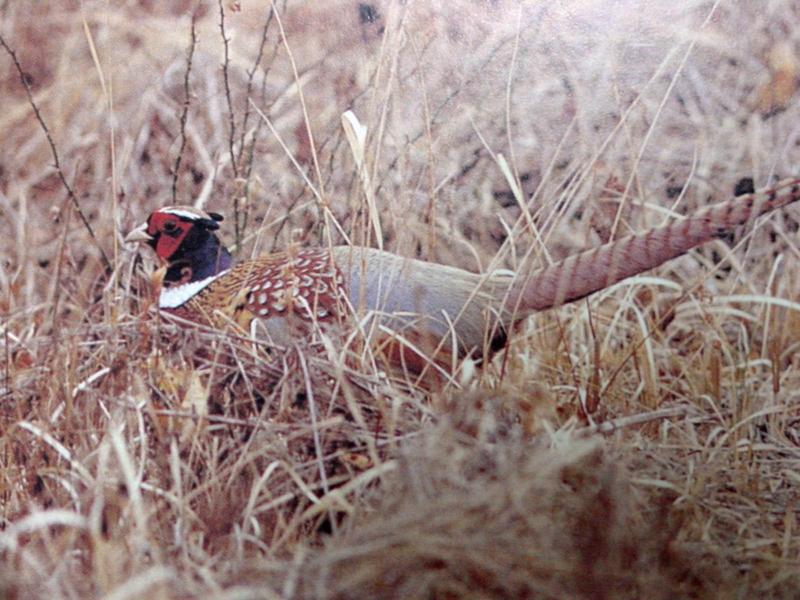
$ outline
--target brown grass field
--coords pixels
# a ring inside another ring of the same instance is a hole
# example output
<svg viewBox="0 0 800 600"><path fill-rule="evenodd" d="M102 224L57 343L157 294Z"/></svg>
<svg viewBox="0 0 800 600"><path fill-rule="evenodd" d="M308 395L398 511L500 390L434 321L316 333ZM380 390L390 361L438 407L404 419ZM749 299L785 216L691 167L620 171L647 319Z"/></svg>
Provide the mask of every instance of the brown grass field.
<svg viewBox="0 0 800 600"><path fill-rule="evenodd" d="M428 389L381 371L366 350L357 355L297 346L280 353L239 337L169 325L153 309L153 257L123 243L124 234L163 204L195 204L226 214L221 235L241 259L293 244L359 243L478 271L513 269L531 248L545 263L729 197L747 177L758 187L800 172L800 4L794 0L748 2L696 0L362 0L170 0L0 0L0 381L0 598L800 598L800 209L793 207L589 299L532 316L515 332L510 347L485 365L464 361L444 388ZM341 118L350 109L367 131L362 143L348 141Z"/></svg>

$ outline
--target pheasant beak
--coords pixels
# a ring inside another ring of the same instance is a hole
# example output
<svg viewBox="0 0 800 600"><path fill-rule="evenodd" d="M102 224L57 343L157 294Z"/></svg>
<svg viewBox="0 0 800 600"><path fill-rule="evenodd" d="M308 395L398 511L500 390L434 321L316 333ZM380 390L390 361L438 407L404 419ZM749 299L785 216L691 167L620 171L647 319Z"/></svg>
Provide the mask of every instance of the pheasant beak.
<svg viewBox="0 0 800 600"><path fill-rule="evenodd" d="M154 239L151 235L147 233L147 223L145 222L128 233L124 240L125 243L138 242L148 242Z"/></svg>

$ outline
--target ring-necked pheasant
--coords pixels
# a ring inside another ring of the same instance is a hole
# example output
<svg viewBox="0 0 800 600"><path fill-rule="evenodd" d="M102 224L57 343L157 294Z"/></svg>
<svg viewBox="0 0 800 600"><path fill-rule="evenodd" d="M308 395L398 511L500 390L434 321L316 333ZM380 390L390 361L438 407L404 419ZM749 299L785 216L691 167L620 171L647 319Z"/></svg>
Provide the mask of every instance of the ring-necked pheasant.
<svg viewBox="0 0 800 600"><path fill-rule="evenodd" d="M159 298L160 309L188 320L216 326L234 323L249 332L257 324L266 339L283 346L290 346L294 337L331 323L341 323L348 319L362 329L368 340L392 350L383 353L412 371L420 371L433 351L440 365L456 354L486 354L504 345L508 328L531 313L577 299L656 266L757 217L800 199L800 178L792 178L766 190L737 197L709 207L688 218L579 253L553 265L523 273L480 275L453 267L406 258L371 248L344 246L308 249L296 248L236 264L215 233L223 216L186 206L169 206L153 212L144 224L130 232L125 241L147 242L167 268Z"/></svg>

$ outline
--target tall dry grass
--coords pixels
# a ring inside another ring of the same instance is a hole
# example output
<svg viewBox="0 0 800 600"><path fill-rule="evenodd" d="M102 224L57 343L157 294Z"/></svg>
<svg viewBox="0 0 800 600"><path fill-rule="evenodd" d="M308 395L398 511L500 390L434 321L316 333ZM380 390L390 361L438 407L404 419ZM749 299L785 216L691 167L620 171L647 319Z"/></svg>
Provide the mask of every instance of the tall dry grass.
<svg viewBox="0 0 800 600"><path fill-rule="evenodd" d="M462 364L447 387L431 391L386 374L368 353L305 344L279 353L235 336L176 328L153 311L150 262L122 243L125 232L164 203L196 203L227 215L223 236L240 258L298 244L359 243L472 269L513 268L529 249L546 262L728 196L747 177L758 186L800 171L797 4L789 0L746 3L618 1L498 2L220 2L26 2L0 1L0 35L15 52L59 158L60 171L9 52L0 52L0 355L0 558L0 590L8 598L516 597L797 597L800 547L797 523L800 313L797 208L771 217L746 235L720 241L581 303L530 318L490 365ZM349 109L368 130L363 145L349 141L340 120Z"/></svg>

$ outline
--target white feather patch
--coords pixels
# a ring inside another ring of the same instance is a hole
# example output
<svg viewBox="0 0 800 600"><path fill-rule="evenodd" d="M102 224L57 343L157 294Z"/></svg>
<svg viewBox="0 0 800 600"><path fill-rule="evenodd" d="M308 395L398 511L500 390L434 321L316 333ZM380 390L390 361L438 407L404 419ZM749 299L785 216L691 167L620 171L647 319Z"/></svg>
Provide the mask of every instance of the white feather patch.
<svg viewBox="0 0 800 600"><path fill-rule="evenodd" d="M227 272L227 269L213 276L198 281L180 285L179 286L162 288L159 297L159 308L176 308L184 304L218 278Z"/></svg>
<svg viewBox="0 0 800 600"><path fill-rule="evenodd" d="M192 220L197 220L203 217L199 214L190 212L186 210L175 208L168 208L160 210L161 212L185 218Z"/></svg>

